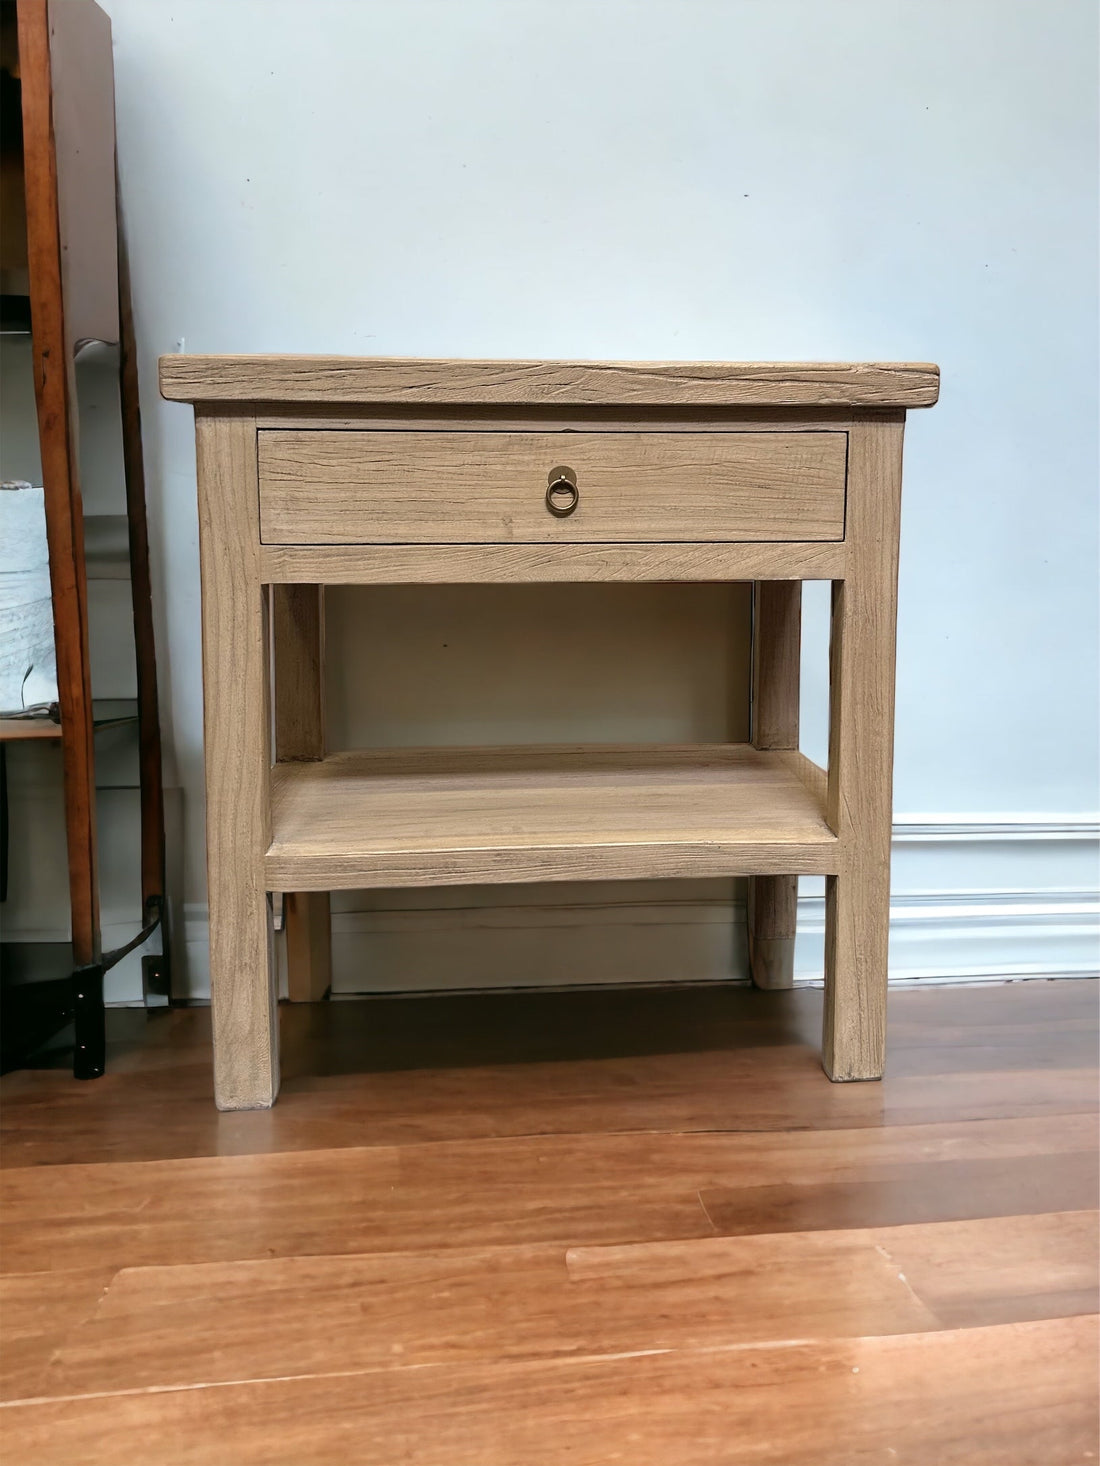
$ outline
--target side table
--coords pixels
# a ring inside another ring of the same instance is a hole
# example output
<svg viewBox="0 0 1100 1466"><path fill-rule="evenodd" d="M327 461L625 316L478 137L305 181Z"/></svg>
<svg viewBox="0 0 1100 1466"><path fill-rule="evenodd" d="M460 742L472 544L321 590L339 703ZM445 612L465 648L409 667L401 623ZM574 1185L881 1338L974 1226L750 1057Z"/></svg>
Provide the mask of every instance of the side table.
<svg viewBox="0 0 1100 1466"><path fill-rule="evenodd" d="M327 985L328 893L338 889L556 880L748 876L751 971L759 987L791 984L797 875L827 877L823 1066L832 1080L877 1079L884 1070L896 596L903 427L906 409L937 401L938 368L915 364L574 363L172 355L160 361L162 395L195 404L201 549L208 864L216 1100L221 1109L269 1107L278 1093L278 1039L268 892L285 892L293 978L320 994ZM754 581L751 744L326 750L323 717L323 587L330 583ZM832 581L829 761L825 772L797 751L801 580Z"/></svg>

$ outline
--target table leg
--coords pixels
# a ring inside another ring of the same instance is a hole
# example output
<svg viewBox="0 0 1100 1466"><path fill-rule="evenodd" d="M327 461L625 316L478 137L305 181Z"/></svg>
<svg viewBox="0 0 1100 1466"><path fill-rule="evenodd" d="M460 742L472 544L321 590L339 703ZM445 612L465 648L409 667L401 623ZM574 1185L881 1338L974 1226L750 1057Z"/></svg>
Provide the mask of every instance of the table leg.
<svg viewBox="0 0 1100 1466"><path fill-rule="evenodd" d="M263 869L263 856L270 842L270 760L267 595L259 580L259 548L255 509L256 433L253 419L219 416L197 415L199 509L202 586L207 849L215 1095L220 1110L269 1108L278 1092L278 1036L270 916Z"/></svg>
<svg viewBox="0 0 1100 1466"><path fill-rule="evenodd" d="M900 513L902 422L900 418L857 423L850 432L847 514L848 564L846 578L833 584L830 660L830 746L828 780L828 821L839 838L840 871L827 879L823 1059L825 1070L833 1080L879 1079L884 1069L888 956L898 521Z"/></svg>
<svg viewBox="0 0 1100 1466"><path fill-rule="evenodd" d="M314 584L287 584L272 586L275 752L278 761L317 760L325 757L324 683L324 588ZM291 1002L320 1001L331 987L331 924L330 901L328 892L286 893L285 916L288 997Z"/></svg>
<svg viewBox="0 0 1100 1466"><path fill-rule="evenodd" d="M752 742L758 749L798 749L801 618L801 582L794 581L755 582L753 600ZM751 978L756 987L764 989L790 988L793 984L798 882L795 875L750 876L747 902L748 940Z"/></svg>

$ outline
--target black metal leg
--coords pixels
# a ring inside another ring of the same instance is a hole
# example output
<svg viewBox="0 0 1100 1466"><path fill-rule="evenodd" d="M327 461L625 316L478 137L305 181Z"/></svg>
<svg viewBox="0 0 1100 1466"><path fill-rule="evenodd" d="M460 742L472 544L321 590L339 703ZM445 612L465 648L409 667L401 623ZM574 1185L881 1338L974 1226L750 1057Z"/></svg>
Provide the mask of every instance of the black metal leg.
<svg viewBox="0 0 1100 1466"><path fill-rule="evenodd" d="M100 964L92 964L75 971L72 978L75 1034L74 1047L73 1074L75 1079L95 1079L105 1073L105 1013L103 993L104 967Z"/></svg>
<svg viewBox="0 0 1100 1466"><path fill-rule="evenodd" d="M161 953L149 954L142 958L143 996L148 1008L150 997L162 997L171 1005L170 936L167 899L163 896L155 895L148 898L146 905L146 925L159 926Z"/></svg>

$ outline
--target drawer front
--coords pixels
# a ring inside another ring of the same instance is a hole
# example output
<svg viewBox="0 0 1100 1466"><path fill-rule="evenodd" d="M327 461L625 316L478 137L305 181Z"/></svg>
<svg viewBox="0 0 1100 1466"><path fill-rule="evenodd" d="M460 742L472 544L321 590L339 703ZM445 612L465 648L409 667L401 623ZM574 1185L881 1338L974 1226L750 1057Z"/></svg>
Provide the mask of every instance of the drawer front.
<svg viewBox="0 0 1100 1466"><path fill-rule="evenodd" d="M736 541L836 541L844 538L847 437L845 432L463 432L263 429L259 433L259 493L261 540L268 544L709 542ZM556 479L560 486L548 503L547 489Z"/></svg>

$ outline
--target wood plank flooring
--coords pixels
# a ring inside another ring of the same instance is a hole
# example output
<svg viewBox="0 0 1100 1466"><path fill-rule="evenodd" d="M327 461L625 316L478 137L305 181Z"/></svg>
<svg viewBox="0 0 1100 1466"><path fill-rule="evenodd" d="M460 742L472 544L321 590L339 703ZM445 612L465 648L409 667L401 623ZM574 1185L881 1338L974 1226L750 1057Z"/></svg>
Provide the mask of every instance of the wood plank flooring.
<svg viewBox="0 0 1100 1466"><path fill-rule="evenodd" d="M938 1463L1041 1466L1097 1460L1097 983L1042 982L900 991L891 995L889 1073L883 1084L831 1086L817 1067L821 993L698 988L370 1000L282 1009L285 1085L275 1111L221 1116L213 1109L207 1011L113 1012L109 1074L78 1086L61 1065L13 1073L0 1082L0 1459L53 1466L198 1465L528 1466Z"/></svg>

